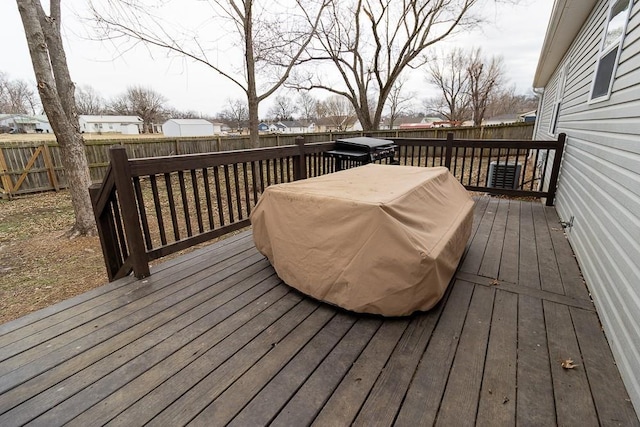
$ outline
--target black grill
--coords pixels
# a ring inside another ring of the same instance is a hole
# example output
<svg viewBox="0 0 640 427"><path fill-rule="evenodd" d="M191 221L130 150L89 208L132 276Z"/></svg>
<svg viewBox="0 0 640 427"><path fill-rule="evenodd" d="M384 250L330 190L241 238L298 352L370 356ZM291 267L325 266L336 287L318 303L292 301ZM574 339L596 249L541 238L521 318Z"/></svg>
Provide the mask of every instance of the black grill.
<svg viewBox="0 0 640 427"><path fill-rule="evenodd" d="M356 137L350 138L339 139L335 141L335 149L325 152L326 156L336 159L336 171L375 162L376 163L397 164L394 158L397 147L394 143L386 140L368 137Z"/></svg>

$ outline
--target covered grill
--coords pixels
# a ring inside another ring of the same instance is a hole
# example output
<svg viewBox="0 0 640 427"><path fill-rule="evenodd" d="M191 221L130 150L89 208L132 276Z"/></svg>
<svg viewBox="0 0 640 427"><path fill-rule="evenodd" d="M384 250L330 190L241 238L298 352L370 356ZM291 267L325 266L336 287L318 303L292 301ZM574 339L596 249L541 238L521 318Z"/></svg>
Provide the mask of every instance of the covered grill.
<svg viewBox="0 0 640 427"><path fill-rule="evenodd" d="M394 158L397 147L392 141L369 137L355 137L349 138L339 139L335 141L335 149L325 152L326 155L336 160L336 172L345 169L370 163L377 163L396 164Z"/></svg>

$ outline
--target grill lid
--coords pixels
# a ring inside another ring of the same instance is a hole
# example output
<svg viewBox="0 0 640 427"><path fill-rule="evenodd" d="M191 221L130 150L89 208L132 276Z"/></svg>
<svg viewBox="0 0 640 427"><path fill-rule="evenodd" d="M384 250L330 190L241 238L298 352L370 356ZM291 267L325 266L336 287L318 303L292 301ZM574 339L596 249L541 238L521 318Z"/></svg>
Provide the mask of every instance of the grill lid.
<svg viewBox="0 0 640 427"><path fill-rule="evenodd" d="M369 137L354 137L352 138L345 138L336 140L336 149L344 149L359 150L368 152L373 151L377 148L394 144L392 141Z"/></svg>

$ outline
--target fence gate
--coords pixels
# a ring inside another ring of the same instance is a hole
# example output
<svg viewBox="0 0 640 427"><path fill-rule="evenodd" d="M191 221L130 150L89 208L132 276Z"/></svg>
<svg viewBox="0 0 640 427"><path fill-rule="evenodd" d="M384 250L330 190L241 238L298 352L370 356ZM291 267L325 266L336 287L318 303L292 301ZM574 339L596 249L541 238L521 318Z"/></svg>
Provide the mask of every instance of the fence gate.
<svg viewBox="0 0 640 427"><path fill-rule="evenodd" d="M43 144L38 146L17 146L0 150L0 197L5 198L10 198L18 194L36 191L46 191L53 190L58 191L60 186L56 170L47 144ZM12 164L21 163L27 160L22 169L8 168L7 156L11 156ZM25 183L28 183L27 188L22 188Z"/></svg>

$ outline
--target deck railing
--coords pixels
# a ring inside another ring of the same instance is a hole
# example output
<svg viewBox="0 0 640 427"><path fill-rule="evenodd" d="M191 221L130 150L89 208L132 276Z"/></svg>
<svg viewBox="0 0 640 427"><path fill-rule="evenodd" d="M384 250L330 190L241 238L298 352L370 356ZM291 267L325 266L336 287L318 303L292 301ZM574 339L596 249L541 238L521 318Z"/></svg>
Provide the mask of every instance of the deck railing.
<svg viewBox="0 0 640 427"><path fill-rule="evenodd" d="M110 152L111 161L102 184L92 185L90 192L109 280L114 280L132 273L139 278L148 276L150 261L207 241L247 226L252 209L267 186L331 173L336 169L335 161L323 153L334 148L335 142L306 144L300 137L294 145L267 148L177 156L129 159L124 147L113 147ZM564 134L556 141L521 141L455 140L450 133L446 139L392 139L399 147L396 159L403 165L426 166L446 166L469 190L516 196L546 197L548 205L553 203L564 140ZM512 173L517 170L517 179Z"/></svg>
<svg viewBox="0 0 640 427"><path fill-rule="evenodd" d="M447 139L430 139L392 138L399 147L398 159L401 165L420 166L446 166L468 190L518 197L537 197L546 198L547 205L553 205L558 176L566 135L561 133L556 141L455 139L452 134L448 134Z"/></svg>

